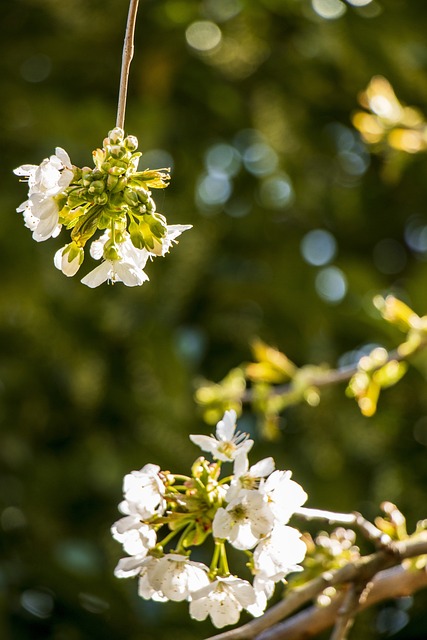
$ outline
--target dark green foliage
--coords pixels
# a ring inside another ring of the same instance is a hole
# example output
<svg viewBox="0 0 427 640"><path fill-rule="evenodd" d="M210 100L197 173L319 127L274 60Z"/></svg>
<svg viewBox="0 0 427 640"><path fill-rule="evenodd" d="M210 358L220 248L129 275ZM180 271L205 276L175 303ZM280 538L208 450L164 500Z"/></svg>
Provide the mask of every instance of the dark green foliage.
<svg viewBox="0 0 427 640"><path fill-rule="evenodd" d="M119 285L90 290L54 269L53 254L65 242L60 238L36 245L15 209L27 196L11 172L18 164L37 163L62 145L77 166L91 165L91 154L115 123L116 99L127 3L114 0L16 0L4 4L0 26L1 217L0 362L0 526L2 558L0 568L0 637L9 640L161 640L172 637L189 640L211 635L211 627L189 620L186 604L147 604L136 596L136 582L115 580L113 570L122 550L110 537L109 526L117 519L123 474L151 462L182 473L199 453L187 438L189 433L209 433L192 398L196 377L220 380L238 363L250 359L249 341L256 335L278 347L297 363L335 363L342 354L373 343L392 348L401 336L379 319L371 304L372 295L391 291L403 297L421 316L427 313L427 242L423 252L408 244L408 229L426 226L427 155L370 156L351 124L351 114L358 108L357 95L375 74L386 75L401 100L427 113L427 8L424 1L379 0L359 9L349 4L341 19L323 20L312 11L310 0L196 0L142 1L137 27L135 57L131 70L126 132L138 136L141 151L163 150L146 158L151 169L165 165L165 152L173 159L172 183L165 192L157 192L157 207L171 223L194 224L170 255L147 266L151 281L136 290ZM367 420L339 386L327 392L318 408L293 407L283 415L281 440L273 445L257 437L254 418L244 413L240 429L250 429L257 440L255 460L273 453L279 468L290 468L309 494L309 506L345 511L356 509L373 519L382 500L396 501L411 526L425 516L427 423L426 356L421 354L402 382L381 395L377 415ZM308 231L320 228L332 233L338 246L331 264L346 276L347 296L332 303L318 296L314 282L323 268L304 262L299 245ZM198 53L186 43L186 28L199 19L218 23L230 56ZM225 143L220 162L235 149L228 181L205 182L207 152L211 168L217 161L212 148ZM392 637L425 637L427 595L415 597L411 630ZM381 637L374 611L360 620L353 636L367 640Z"/></svg>

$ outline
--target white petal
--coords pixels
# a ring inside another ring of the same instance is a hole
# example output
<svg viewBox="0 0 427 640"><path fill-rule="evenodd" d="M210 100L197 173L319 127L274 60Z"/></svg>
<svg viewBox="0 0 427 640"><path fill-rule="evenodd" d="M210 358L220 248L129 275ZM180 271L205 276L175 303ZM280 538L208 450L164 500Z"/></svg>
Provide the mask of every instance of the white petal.
<svg viewBox="0 0 427 640"><path fill-rule="evenodd" d="M111 265L109 261L104 261L83 278L81 282L91 288L97 287L110 278L111 270Z"/></svg>
<svg viewBox="0 0 427 640"><path fill-rule="evenodd" d="M201 435L192 435L188 436L192 442L198 446L204 451L211 453L215 453L217 449L218 443L215 439L209 436Z"/></svg>
<svg viewBox="0 0 427 640"><path fill-rule="evenodd" d="M64 167L70 168L72 166L70 158L68 154L64 149L60 147L56 147L55 152L55 154L59 159Z"/></svg>
<svg viewBox="0 0 427 640"><path fill-rule="evenodd" d="M231 441L233 437L235 431L236 425L236 413L233 409L228 411L226 411L222 420L218 422L216 429L217 438L223 440L227 441Z"/></svg>
<svg viewBox="0 0 427 640"><path fill-rule="evenodd" d="M275 460L271 457L263 459L251 467L250 471L251 475L257 478L265 477L269 475L274 471L275 467Z"/></svg>

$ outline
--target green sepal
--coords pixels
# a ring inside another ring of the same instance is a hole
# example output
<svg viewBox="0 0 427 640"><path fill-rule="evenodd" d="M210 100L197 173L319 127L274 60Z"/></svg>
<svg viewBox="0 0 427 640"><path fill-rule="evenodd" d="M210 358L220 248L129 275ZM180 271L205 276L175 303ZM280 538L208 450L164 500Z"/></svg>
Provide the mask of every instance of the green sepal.
<svg viewBox="0 0 427 640"><path fill-rule="evenodd" d="M128 229L131 239L132 243L137 249L141 249L145 248L145 242L144 237L139 225L135 222L131 222Z"/></svg>
<svg viewBox="0 0 427 640"><path fill-rule="evenodd" d="M88 213L80 220L78 222L71 233L72 240L79 246L84 246L88 239L90 239L96 231L98 227L98 221L102 212L102 207L96 205L88 209Z"/></svg>

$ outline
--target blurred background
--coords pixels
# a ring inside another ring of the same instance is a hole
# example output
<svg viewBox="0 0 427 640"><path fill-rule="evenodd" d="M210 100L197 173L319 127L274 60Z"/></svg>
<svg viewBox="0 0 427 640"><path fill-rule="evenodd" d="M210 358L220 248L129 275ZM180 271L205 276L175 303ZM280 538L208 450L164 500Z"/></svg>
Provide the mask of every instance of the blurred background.
<svg viewBox="0 0 427 640"><path fill-rule="evenodd" d="M108 530L117 518L123 475L150 462L183 474L198 454L187 434L211 432L193 398L197 379L221 380L233 366L251 358L249 342L257 336L283 350L296 364L343 363L373 346L396 347L401 335L382 321L372 305L373 294L394 292L422 315L427 313L427 159L423 144L389 143L380 133L369 146L352 123L360 95L374 75L386 76L401 101L427 114L427 8L424 0L145 0L140 3L125 130L139 138L143 167L172 166L172 183L166 191L153 193L159 210L173 223L194 224L169 255L149 265L150 282L138 289L105 285L93 291L55 270L52 261L63 237L36 245L15 209L26 197L26 189L11 172L22 163L39 163L61 145L77 166L91 165L91 153L114 125L127 2L120 0L13 0L3 4L0 25L0 208L0 282L0 637L5 640L163 640L171 637L193 640L213 634L212 626L189 620L186 604L145 602L138 597L136 581L114 579L113 570L122 552ZM410 531L426 514L427 476L427 357L420 355L401 383L382 394L376 416L366 419L340 386L326 391L318 407L296 406L281 416L279 439L273 444L264 439L251 412L245 410L239 425L256 439L252 461L273 453L279 468L290 468L309 494L309 506L346 511L357 509L373 519L382 500L393 500L407 516ZM355 625L353 638L426 638L426 592L366 612Z"/></svg>

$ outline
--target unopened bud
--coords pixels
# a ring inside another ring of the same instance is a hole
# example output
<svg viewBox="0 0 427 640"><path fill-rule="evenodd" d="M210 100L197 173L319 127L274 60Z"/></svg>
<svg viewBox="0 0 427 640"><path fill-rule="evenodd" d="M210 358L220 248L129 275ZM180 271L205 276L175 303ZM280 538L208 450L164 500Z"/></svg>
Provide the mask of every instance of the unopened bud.
<svg viewBox="0 0 427 640"><path fill-rule="evenodd" d="M138 147L138 139L133 135L128 135L124 140L124 145L128 150L132 152L135 151Z"/></svg>
<svg viewBox="0 0 427 640"><path fill-rule="evenodd" d="M111 144L116 144L122 142L124 137L124 130L118 127L113 128L108 134L108 138Z"/></svg>

